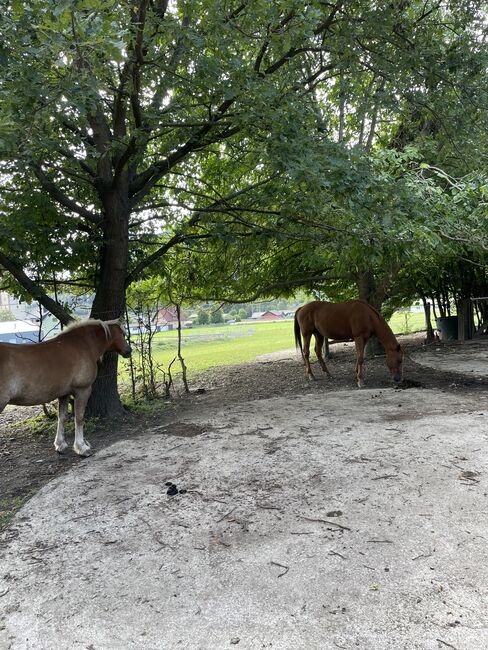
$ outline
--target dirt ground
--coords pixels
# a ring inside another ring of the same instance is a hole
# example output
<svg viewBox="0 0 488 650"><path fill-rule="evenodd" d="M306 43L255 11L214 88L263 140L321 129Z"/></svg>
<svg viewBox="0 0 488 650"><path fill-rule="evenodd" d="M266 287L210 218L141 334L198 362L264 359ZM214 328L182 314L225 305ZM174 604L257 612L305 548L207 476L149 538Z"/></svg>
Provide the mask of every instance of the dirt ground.
<svg viewBox="0 0 488 650"><path fill-rule="evenodd" d="M350 345L336 345L330 367L334 378L308 382L293 350L264 356L251 364L210 371L194 383L191 396L156 404L151 412L135 414L89 433L95 455L81 461L71 452L59 459L51 447L53 438L11 421L24 412L14 411L5 415L1 483L16 508L22 498L34 492L0 536L0 650L154 650L158 649L219 650L235 646L243 650L357 650L481 650L488 647L488 519L487 351L486 343L422 347L420 336L409 340L403 388L393 389L382 358L371 360L367 367L368 388L359 391L354 384L354 353Z"/></svg>
<svg viewBox="0 0 488 650"><path fill-rule="evenodd" d="M332 357L328 363L334 379L326 380L315 362L316 382L308 382L295 350L261 356L257 362L211 369L192 382L190 396L180 391L173 399L156 401L144 412L128 413L124 418L108 423L95 423L86 437L96 452L120 440L128 440L150 431L156 426L186 417L204 407L219 406L286 395L315 394L318 400L324 399L328 391L350 390L357 391L354 376L355 355L353 344L336 344L331 347ZM39 407L8 407L0 416L0 529L6 525L14 511L47 482L82 460L71 449L64 455L57 454L53 447L55 421L45 420L45 429L37 423L34 432L31 424L23 424L23 420L42 413ZM485 393L488 386L488 378L454 373L420 365L410 358L437 350L438 357L445 358L456 354L457 344L439 344L424 346L422 333L398 338L407 349L404 364L404 381L400 390L414 387L440 390L463 396L467 407L476 408L477 396ZM382 356L366 361L366 388L384 388L392 385Z"/></svg>

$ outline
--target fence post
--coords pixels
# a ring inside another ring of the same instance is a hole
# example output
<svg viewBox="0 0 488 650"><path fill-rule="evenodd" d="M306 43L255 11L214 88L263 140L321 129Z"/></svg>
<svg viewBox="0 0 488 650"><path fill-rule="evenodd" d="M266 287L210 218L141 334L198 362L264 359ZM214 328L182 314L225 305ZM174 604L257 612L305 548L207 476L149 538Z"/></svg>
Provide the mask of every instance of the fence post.
<svg viewBox="0 0 488 650"><path fill-rule="evenodd" d="M466 321L467 339L473 339L474 333L474 322L473 307L473 303L469 297L466 301Z"/></svg>
<svg viewBox="0 0 488 650"><path fill-rule="evenodd" d="M466 341L466 301L463 297L458 303L458 341Z"/></svg>

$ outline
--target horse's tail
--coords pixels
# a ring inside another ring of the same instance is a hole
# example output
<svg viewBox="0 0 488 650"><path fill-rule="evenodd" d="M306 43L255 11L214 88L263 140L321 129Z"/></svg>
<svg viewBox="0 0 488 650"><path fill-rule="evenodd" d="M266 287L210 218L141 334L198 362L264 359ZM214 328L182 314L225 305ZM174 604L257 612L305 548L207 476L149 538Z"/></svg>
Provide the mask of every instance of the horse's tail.
<svg viewBox="0 0 488 650"><path fill-rule="evenodd" d="M297 315L299 310L298 308L295 313L294 320L294 330L296 347L299 348L302 356L303 358L303 352L300 326L297 319Z"/></svg>

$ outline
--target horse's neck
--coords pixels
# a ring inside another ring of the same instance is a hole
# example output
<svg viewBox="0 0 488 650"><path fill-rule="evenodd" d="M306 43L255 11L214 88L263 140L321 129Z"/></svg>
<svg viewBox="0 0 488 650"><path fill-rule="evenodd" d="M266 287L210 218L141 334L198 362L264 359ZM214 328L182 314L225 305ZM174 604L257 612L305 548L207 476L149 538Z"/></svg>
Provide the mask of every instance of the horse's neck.
<svg viewBox="0 0 488 650"><path fill-rule="evenodd" d="M110 342L107 338L104 328L97 324L91 324L86 326L74 329L66 333L66 335L72 334L86 345L86 349L90 350L94 358L97 359L102 356L108 347Z"/></svg>
<svg viewBox="0 0 488 650"><path fill-rule="evenodd" d="M397 341L391 329L386 321L379 313L374 310L374 325L375 335L383 345L386 348L396 347Z"/></svg>
<svg viewBox="0 0 488 650"><path fill-rule="evenodd" d="M108 338L104 328L100 325L97 326L94 326L94 332L96 341L97 351L97 357L103 355L109 346L111 340Z"/></svg>

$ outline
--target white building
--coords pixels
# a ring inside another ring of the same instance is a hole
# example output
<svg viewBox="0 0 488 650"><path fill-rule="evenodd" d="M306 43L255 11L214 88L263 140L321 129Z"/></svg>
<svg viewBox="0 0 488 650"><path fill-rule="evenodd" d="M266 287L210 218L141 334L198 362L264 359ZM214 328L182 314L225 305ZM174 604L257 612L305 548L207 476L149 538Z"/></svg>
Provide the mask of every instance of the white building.
<svg viewBox="0 0 488 650"><path fill-rule="evenodd" d="M0 342L4 342L17 344L26 343L33 343L39 341L39 327L34 323L30 323L26 321L16 320L18 321L8 321L0 322Z"/></svg>
<svg viewBox="0 0 488 650"><path fill-rule="evenodd" d="M4 291L0 291L0 310L8 310L18 319L31 319L34 313L35 307L34 305L30 305L26 302L23 302Z"/></svg>

